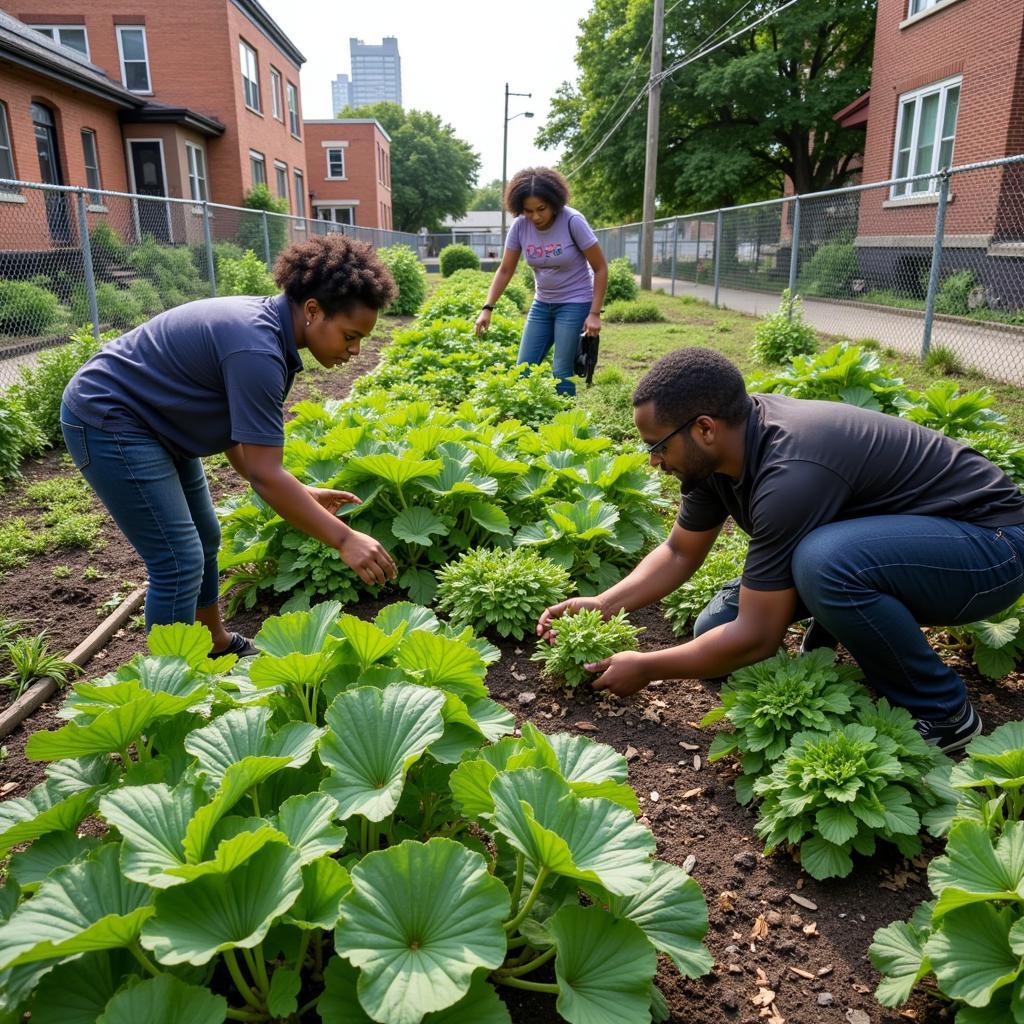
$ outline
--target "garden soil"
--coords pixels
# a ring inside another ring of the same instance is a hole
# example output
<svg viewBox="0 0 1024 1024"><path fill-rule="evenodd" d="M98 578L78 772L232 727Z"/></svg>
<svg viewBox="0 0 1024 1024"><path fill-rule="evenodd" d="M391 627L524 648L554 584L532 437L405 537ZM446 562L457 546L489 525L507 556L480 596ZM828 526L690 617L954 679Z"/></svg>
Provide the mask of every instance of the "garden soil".
<svg viewBox="0 0 1024 1024"><path fill-rule="evenodd" d="M696 724L718 701L714 683L664 680L627 699L604 697L583 688L574 693L561 690L539 675L532 636L518 642L494 637L503 657L487 674L492 697L546 732L566 730L610 745L628 758L630 782L640 795L643 819L655 833L658 857L687 868L706 893L711 923L707 941L716 966L704 979L684 980L662 956L657 980L669 1003L672 1024L939 1024L953 1019L939 1003L919 994L903 1011L884 1010L872 998L878 979L865 954L875 930L893 920L907 918L927 895L926 861L939 847L928 844L925 856L910 864L893 852L859 860L850 878L821 883L807 877L783 850L766 859L753 832L754 814L736 803L732 789L733 771L727 762L706 763L711 734ZM45 628L69 651L100 622L96 609L122 583L143 581L143 566L111 524L104 531L105 547L90 554L62 553L35 558L27 568L8 573L0 590L0 614L32 620L34 628ZM0 764L0 792L5 798L24 795L42 776L41 766L25 761L23 747L30 732L58 727L57 701L45 705L3 741L8 755ZM1024 718L1024 679L1017 674L997 684L982 679L968 666L959 664L988 730L1006 721ZM551 997L507 989L502 992L516 1024L552 1024L560 1020ZM295 398L305 397L312 383L319 397L344 397L355 375L374 365L377 344L356 365L296 386ZM89 664L88 674L96 675L145 649L141 629L125 629ZM677 642L658 608L650 608L631 616L642 627L641 649L657 649ZM239 615L230 625L250 636L278 606L275 601ZM30 480L68 471L53 454L28 468ZM372 616L383 603L375 600L346 609L359 617ZM16 496L0 504L0 517L19 513ZM51 569L58 564L72 567L70 579L53 580ZM86 563L102 571L103 579L82 580Z"/></svg>

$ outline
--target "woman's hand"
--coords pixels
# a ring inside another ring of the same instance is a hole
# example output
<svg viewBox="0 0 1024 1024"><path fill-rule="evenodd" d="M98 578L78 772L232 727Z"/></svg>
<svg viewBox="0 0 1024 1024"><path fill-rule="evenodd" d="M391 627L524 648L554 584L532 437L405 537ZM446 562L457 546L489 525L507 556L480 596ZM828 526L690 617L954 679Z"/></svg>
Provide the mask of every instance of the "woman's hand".
<svg viewBox="0 0 1024 1024"><path fill-rule="evenodd" d="M599 335L601 328L600 314L589 313L584 323L583 333L592 336Z"/></svg>
<svg viewBox="0 0 1024 1024"><path fill-rule="evenodd" d="M309 485L305 485L308 492L321 506L334 515L342 505L351 504L361 504L361 499L351 492L320 488Z"/></svg>
<svg viewBox="0 0 1024 1024"><path fill-rule="evenodd" d="M596 609L602 612L602 616L607 619L608 615L599 597L574 597L547 608L540 616L536 629L538 636L549 643L553 642L557 630L553 621L567 613L575 613L582 610L591 610Z"/></svg>
<svg viewBox="0 0 1024 1024"><path fill-rule="evenodd" d="M483 332L487 330L491 322L492 311L487 309L482 309L475 323L475 334L478 338Z"/></svg>
<svg viewBox="0 0 1024 1024"><path fill-rule="evenodd" d="M370 536L350 529L337 547L342 560L366 583L372 585L382 585L388 580L394 580L397 575L396 565L387 550L380 543Z"/></svg>

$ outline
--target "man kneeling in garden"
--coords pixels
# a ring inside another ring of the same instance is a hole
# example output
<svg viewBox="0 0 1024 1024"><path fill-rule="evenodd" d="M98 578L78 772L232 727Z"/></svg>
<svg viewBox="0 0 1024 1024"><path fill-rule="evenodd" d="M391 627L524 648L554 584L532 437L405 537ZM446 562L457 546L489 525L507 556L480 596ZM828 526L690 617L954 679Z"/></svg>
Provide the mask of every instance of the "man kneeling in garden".
<svg viewBox="0 0 1024 1024"><path fill-rule="evenodd" d="M718 352L688 347L661 358L639 383L633 395L634 419L654 465L679 479L683 503L669 537L620 582L596 597L574 598L545 610L537 633L550 640L556 618L566 611L598 607L606 616L652 604L676 589L699 569L729 515L751 538L742 576L723 587L696 620L692 641L659 652L622 652L590 668L600 674L593 686L625 696L656 679L720 677L774 654L792 621L813 617L803 649L842 643L864 671L868 685L915 715L921 736L947 751L961 748L983 728L960 677L930 647L919 624L954 625L981 620L1011 605L1024 591L1024 495L998 467L970 448L908 420L844 404L747 393L740 371Z"/></svg>

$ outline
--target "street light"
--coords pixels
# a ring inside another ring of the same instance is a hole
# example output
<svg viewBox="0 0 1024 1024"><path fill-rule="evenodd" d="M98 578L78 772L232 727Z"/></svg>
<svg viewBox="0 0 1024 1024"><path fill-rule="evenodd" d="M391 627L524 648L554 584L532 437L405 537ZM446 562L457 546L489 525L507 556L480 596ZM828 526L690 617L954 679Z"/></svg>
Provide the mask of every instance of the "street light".
<svg viewBox="0 0 1024 1024"><path fill-rule="evenodd" d="M519 116L530 118L534 116L532 112L521 112L509 117L508 109L510 96L524 97L528 98L532 97L532 93L522 93L510 92L508 83L506 81L505 87L503 135L502 185L501 196L501 245L504 245L506 229L506 210L504 200L504 196L507 184L507 148L508 126L509 121Z"/></svg>

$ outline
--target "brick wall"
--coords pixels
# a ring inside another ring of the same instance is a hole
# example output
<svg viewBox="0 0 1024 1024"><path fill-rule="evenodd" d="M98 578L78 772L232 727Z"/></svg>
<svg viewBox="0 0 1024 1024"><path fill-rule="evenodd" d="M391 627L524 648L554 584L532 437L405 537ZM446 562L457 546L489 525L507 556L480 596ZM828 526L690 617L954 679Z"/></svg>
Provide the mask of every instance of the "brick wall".
<svg viewBox="0 0 1024 1024"><path fill-rule="evenodd" d="M358 226L393 229L390 178L390 143L376 123L356 123L346 120L305 122L306 163L308 168L307 187L317 205L335 200L339 206L356 200L355 222ZM327 151L323 144L329 141L345 142L345 180L328 179Z"/></svg>

